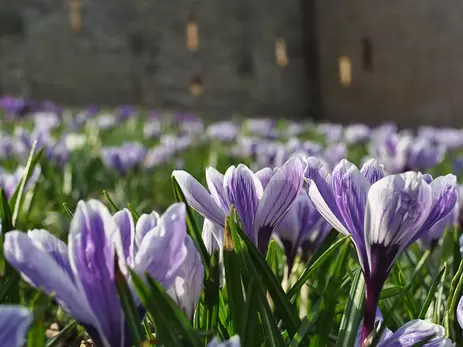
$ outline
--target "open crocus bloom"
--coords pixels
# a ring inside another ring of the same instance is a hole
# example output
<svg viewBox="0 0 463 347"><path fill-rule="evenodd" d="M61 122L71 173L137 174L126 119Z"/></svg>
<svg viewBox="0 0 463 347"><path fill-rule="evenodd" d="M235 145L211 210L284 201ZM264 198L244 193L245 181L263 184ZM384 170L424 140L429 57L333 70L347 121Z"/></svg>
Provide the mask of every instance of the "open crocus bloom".
<svg viewBox="0 0 463 347"><path fill-rule="evenodd" d="M174 176L181 188L189 205L204 217L213 222L223 227L230 210L230 206L234 205L241 220L243 229L258 246L261 251L265 254L272 233L282 220L296 199L302 186L303 162L298 158L292 158L281 167L274 170L267 168L254 173L246 166L242 164L230 167L224 176L212 167L206 168L206 179L209 192L195 179L188 173L184 171L174 171L172 175ZM221 235L215 238L221 240Z"/></svg>
<svg viewBox="0 0 463 347"><path fill-rule="evenodd" d="M24 345L26 335L33 318L32 313L27 308L13 305L2 305L0 308L0 346L20 347Z"/></svg>
<svg viewBox="0 0 463 347"><path fill-rule="evenodd" d="M364 339L373 330L376 307L382 287L397 257L436 223L449 214L457 201L456 178L453 174L433 179L429 175L425 176L420 173L412 172L386 176L383 167L375 160L367 161L361 170L346 160L342 160L334 169L332 175L317 158L308 158L304 176L309 185L308 194L320 214L337 230L345 235L351 235L354 243L366 282L366 298L364 326Z"/></svg>
<svg viewBox="0 0 463 347"><path fill-rule="evenodd" d="M45 230L32 230L27 233L19 231L12 231L5 234L4 253L8 262L20 272L25 281L37 288L41 288L48 294L55 293L55 297L60 306L86 328L89 334L97 345L105 347L125 347L131 345L130 340L115 284L116 271L115 266L116 252L121 270L126 274L128 266L141 275L148 273L167 289L172 285L187 257L185 210L185 204L173 204L159 219L157 213L141 216L135 228L130 214L126 210L118 213L113 217L102 203L96 200L91 200L87 202L79 201L71 223L67 245Z"/></svg>

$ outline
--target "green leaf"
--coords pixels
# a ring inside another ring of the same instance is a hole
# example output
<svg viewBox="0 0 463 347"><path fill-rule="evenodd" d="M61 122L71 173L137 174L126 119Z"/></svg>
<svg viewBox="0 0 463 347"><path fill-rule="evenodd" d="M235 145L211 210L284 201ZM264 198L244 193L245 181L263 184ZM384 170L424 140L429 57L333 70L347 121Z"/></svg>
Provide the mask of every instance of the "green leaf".
<svg viewBox="0 0 463 347"><path fill-rule="evenodd" d="M31 176L34 168L38 163L44 151L43 147L36 155L35 152L37 144L37 141L34 141L25 169L25 173L19 185L13 194L10 200L10 206L14 206L13 213L12 221L12 225L15 226L20 211L22 206L24 191L27 182Z"/></svg>
<svg viewBox="0 0 463 347"><path fill-rule="evenodd" d="M132 214L132 218L133 218L135 224L137 222L140 216L135 209L131 203L129 203L128 202L127 207L131 213Z"/></svg>
<svg viewBox="0 0 463 347"><path fill-rule="evenodd" d="M2 229L2 233L4 234L9 231L13 230L14 228L12 221L12 214L8 200L4 190L2 189L1 188L1 193L0 202L1 206L0 210L0 214Z"/></svg>
<svg viewBox="0 0 463 347"><path fill-rule="evenodd" d="M74 211L70 208L69 207L67 204L68 203L63 203L62 205L65 211L70 218L72 218L74 214Z"/></svg>
<svg viewBox="0 0 463 347"><path fill-rule="evenodd" d="M445 276L447 270L447 266L445 263L444 265L435 278L427 295L424 303L420 311L418 318L421 319L425 319L426 314L437 290L437 289L442 277L446 277Z"/></svg>
<svg viewBox="0 0 463 347"><path fill-rule="evenodd" d="M211 265L209 273L209 277L205 278L204 289L204 312L203 312L206 324L204 328L208 331L212 330L216 331L219 321L218 317L219 311L219 273L220 269L218 261L219 261L219 251L214 252L211 258ZM208 342L208 339L205 340Z"/></svg>
<svg viewBox="0 0 463 347"><path fill-rule="evenodd" d="M114 203L109 194L106 190L103 190L103 193L105 197L108 201L110 205L112 212L115 213L119 211L120 211L119 207Z"/></svg>
<svg viewBox="0 0 463 347"><path fill-rule="evenodd" d="M301 326L297 332L294 336L290 344L290 347L299 347L301 344L308 345L308 341L304 341L312 331L314 327L312 323L308 321L307 317L305 317L302 322Z"/></svg>
<svg viewBox="0 0 463 347"><path fill-rule="evenodd" d="M34 311L33 313L34 317L33 322L29 330L28 335L28 340L27 347L43 347L45 344L45 316L46 312L52 301L52 298L47 296L41 291L35 295L33 302L33 307Z"/></svg>
<svg viewBox="0 0 463 347"><path fill-rule="evenodd" d="M182 340L190 346L195 347L202 346L200 337L193 329L184 313L176 304L159 284L146 273L147 284L134 272L129 269L134 287L141 302L152 317L156 326L156 335L160 342L167 346L179 346L183 345Z"/></svg>
<svg viewBox="0 0 463 347"><path fill-rule="evenodd" d="M77 321L73 320L75 321L72 321L63 328L57 335L52 338L46 343L45 347L53 347L65 337L78 326Z"/></svg>
<svg viewBox="0 0 463 347"><path fill-rule="evenodd" d="M333 253L335 251L344 244L345 240L350 238L350 236L344 236L333 244L325 251L319 256L315 258L313 262L310 262L302 274L297 281L288 292L288 298L293 299L303 286L310 278L315 271L322 265L326 262Z"/></svg>
<svg viewBox="0 0 463 347"><path fill-rule="evenodd" d="M362 317L365 298L365 281L361 270L358 268L352 284L344 314L342 318L336 345L337 347L352 346L354 345L357 335L359 325Z"/></svg>
<svg viewBox="0 0 463 347"><path fill-rule="evenodd" d="M311 346L327 346L328 344L330 331L333 324L337 300L340 292L340 287L349 253L350 244L350 240L346 239L337 257L336 261L332 264L331 269L328 275L328 282L325 287L325 294L322 298L320 316L320 320L315 328L315 335L311 340Z"/></svg>
<svg viewBox="0 0 463 347"><path fill-rule="evenodd" d="M252 266L260 276L265 285L266 290L269 292L275 305L277 315L280 317L290 336L294 336L300 326L301 322L296 309L291 303L283 288L265 259L246 233L241 228L235 227L240 237L245 244L250 257L252 261L248 266ZM232 223L231 218L228 223Z"/></svg>
<svg viewBox="0 0 463 347"><path fill-rule="evenodd" d="M463 259L460 263L458 270L452 280L444 318L444 327L446 330L446 335L449 337L453 336L452 331L454 327L456 308L459 301L462 293L463 279Z"/></svg>
<svg viewBox="0 0 463 347"><path fill-rule="evenodd" d="M227 289L228 301L228 306L230 311L231 325L229 331L231 336L237 334L243 337L246 321L241 321L244 313L243 312L246 308L244 303L244 299L241 278L241 268L242 266L241 259L235 252L235 247L230 230L229 218L225 220L224 236L223 259L223 264L225 268L225 288Z"/></svg>
<svg viewBox="0 0 463 347"><path fill-rule="evenodd" d="M121 272L119 267L117 254L115 257L114 265L115 277L115 283L118 295L125 317L129 330L131 335L132 343L138 346L145 340L144 332L141 323L142 320L134 300L130 289L126 281L125 276Z"/></svg>
<svg viewBox="0 0 463 347"><path fill-rule="evenodd" d="M205 245L203 241L201 232L198 228L194 219L193 214L179 185L175 178L176 177L171 176L171 180L175 198L177 202L183 202L186 207L187 221L186 219L189 234L192 238L201 256L202 262L205 268L206 275L207 277L210 266L210 256Z"/></svg>

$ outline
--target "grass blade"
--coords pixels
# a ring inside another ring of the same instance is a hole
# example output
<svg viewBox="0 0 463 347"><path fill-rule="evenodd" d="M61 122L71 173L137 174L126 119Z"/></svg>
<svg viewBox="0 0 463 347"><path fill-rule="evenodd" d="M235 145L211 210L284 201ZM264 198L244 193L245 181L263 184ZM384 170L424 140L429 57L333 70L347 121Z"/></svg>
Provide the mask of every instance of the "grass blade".
<svg viewBox="0 0 463 347"><path fill-rule="evenodd" d="M441 280L441 278L445 277L445 275L447 271L447 264L444 264L444 265L435 278L431 286L431 288L427 295L424 303L420 311L418 318L421 319L425 319L426 314L437 290L439 284Z"/></svg>
<svg viewBox="0 0 463 347"><path fill-rule="evenodd" d="M341 322L336 347L353 346L357 336L358 328L362 317L365 298L365 283L362 272L359 268L352 283L352 284L347 303Z"/></svg>

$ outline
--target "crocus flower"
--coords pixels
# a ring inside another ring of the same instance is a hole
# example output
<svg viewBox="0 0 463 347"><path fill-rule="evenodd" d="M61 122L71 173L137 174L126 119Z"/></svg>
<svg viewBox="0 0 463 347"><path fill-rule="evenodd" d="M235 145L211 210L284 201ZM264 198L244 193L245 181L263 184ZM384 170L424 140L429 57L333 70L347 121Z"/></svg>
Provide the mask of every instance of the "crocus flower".
<svg viewBox="0 0 463 347"><path fill-rule="evenodd" d="M209 138L225 142L229 142L234 140L238 135L240 130L233 122L227 121L220 122L214 123L208 126L206 133Z"/></svg>
<svg viewBox="0 0 463 347"><path fill-rule="evenodd" d="M386 176L383 167L375 160L370 160L360 169L346 160L342 160L330 174L317 158L308 158L304 176L309 185L308 192L313 203L324 218L337 230L346 235L351 235L355 245L366 283L366 299L363 338L369 335L373 329L376 307L382 287L397 257L436 223L449 214L457 202L456 179L454 175L438 177L429 184L425 181L433 179L429 176L424 177L421 173L411 172Z"/></svg>
<svg viewBox="0 0 463 347"><path fill-rule="evenodd" d="M299 158L289 159L281 168L274 171L268 168L254 173L246 166L242 164L230 167L224 175L210 166L206 171L206 179L209 192L194 178L188 172L175 170L172 174L180 186L190 206L207 219L223 227L230 210L230 206L234 205L241 220L243 229L264 254L266 252L271 235L274 230L280 223L297 197L302 186L302 178L303 164Z"/></svg>
<svg viewBox="0 0 463 347"><path fill-rule="evenodd" d="M281 241L283 245L286 254L288 266L288 274L290 274L298 251L304 244L306 251L312 247L313 252L319 244L323 241L331 227L322 217L311 201L306 192L301 192L294 203L275 231L275 233Z"/></svg>
<svg viewBox="0 0 463 347"><path fill-rule="evenodd" d="M2 305L0 308L0 346L16 347L20 347L24 345L25 341L25 337L32 321L33 317L32 312L24 307L12 305Z"/></svg>
<svg viewBox="0 0 463 347"><path fill-rule="evenodd" d="M146 152L145 148L141 144L134 142L128 142L130 143L125 143L118 147L106 147L102 149L100 153L102 161L106 167L117 170L119 174L124 175L130 170L141 164L145 158Z"/></svg>
<svg viewBox="0 0 463 347"><path fill-rule="evenodd" d="M433 347L450 347L455 346L451 341L445 337L445 329L441 326L425 320L416 319L406 323L393 333L392 331L387 328L384 329L378 341L377 347L412 347L416 346ZM362 331L360 326L355 345L360 347L362 346L361 339L360 341ZM377 309L375 320L375 324L383 320L381 312Z"/></svg>
<svg viewBox="0 0 463 347"><path fill-rule="evenodd" d="M220 342L216 336L207 346L208 347L239 347L241 346L240 341L240 339L238 335L231 337L228 341Z"/></svg>
<svg viewBox="0 0 463 347"><path fill-rule="evenodd" d="M122 272L127 275L126 267L130 267L142 277L146 271L166 289L172 285L187 255L186 239L185 204L174 204L158 219L156 213L141 217L134 228L130 214L126 211L122 211L113 217L102 203L94 199L88 202L79 201L71 223L67 245L45 230L32 230L27 233L19 231L11 231L5 235L4 250L5 257L10 264L20 272L24 280L36 288L41 288L48 294L55 293L55 298L60 306L86 328L93 341L99 346L108 347L122 347L131 346L130 339L115 284L116 276L115 261L119 258L119 265Z"/></svg>
<svg viewBox="0 0 463 347"><path fill-rule="evenodd" d="M344 128L344 139L347 144L352 145L362 143L364 143L369 140L371 130L367 125L363 124L353 124Z"/></svg>

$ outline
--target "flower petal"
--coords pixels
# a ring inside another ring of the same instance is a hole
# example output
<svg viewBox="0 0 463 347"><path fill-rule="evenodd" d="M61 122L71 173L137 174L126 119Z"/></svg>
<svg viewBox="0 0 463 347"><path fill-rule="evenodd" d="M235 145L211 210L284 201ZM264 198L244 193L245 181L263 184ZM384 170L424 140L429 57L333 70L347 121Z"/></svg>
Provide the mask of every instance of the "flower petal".
<svg viewBox="0 0 463 347"><path fill-rule="evenodd" d="M445 330L442 326L422 320L417 319L408 322L383 341L378 344L378 347L410 347L418 345L425 342L424 346L443 346L453 346L450 340L445 338Z"/></svg>
<svg viewBox="0 0 463 347"><path fill-rule="evenodd" d="M303 162L298 158L292 158L287 161L272 177L265 190L259 205L255 219L255 232L258 238L258 245L260 249L266 249L272 233L282 220L295 201L299 194L303 184L302 176L304 169Z"/></svg>
<svg viewBox="0 0 463 347"><path fill-rule="evenodd" d="M66 271L70 279L74 282L74 275L70 266L68 251L67 245L62 241L47 231L42 229L34 229L27 232L29 238L33 240L35 245L42 250L48 253L63 270Z"/></svg>
<svg viewBox="0 0 463 347"><path fill-rule="evenodd" d="M224 186L224 175L219 172L213 167L208 167L205 174L206 176L206 181L210 192L213 198L217 205L221 207L227 214L230 210L230 206Z"/></svg>
<svg viewBox="0 0 463 347"><path fill-rule="evenodd" d="M25 307L9 305L2 305L0 308L0 346L16 347L20 347L24 345L27 333L33 318L32 312L25 308Z"/></svg>
<svg viewBox="0 0 463 347"><path fill-rule="evenodd" d="M56 300L66 311L80 322L93 324L95 321L92 311L89 306L85 297L79 291L65 269L58 264L53 257L40 247L38 246L36 241L32 240L26 233L19 231L12 231L5 234L4 249L4 255L6 259L14 268L20 272L24 280L36 288L42 288L46 294L50 295L54 291Z"/></svg>
<svg viewBox="0 0 463 347"><path fill-rule="evenodd" d="M127 264L133 264L134 253L135 235L135 228L133 219L130 211L126 208L120 211L119 211L114 214L113 218L119 229L122 244L123 252L123 256L125 257Z"/></svg>
<svg viewBox="0 0 463 347"><path fill-rule="evenodd" d="M379 161L375 159L371 159L366 162L365 162L360 171L368 180L371 184L375 183L376 182L385 176L386 176L386 171L385 173L384 165L379 163Z"/></svg>
<svg viewBox="0 0 463 347"><path fill-rule="evenodd" d="M207 250L211 255L215 251L219 251L223 246L223 242L224 228L216 223L212 222L207 219L204 219L202 234L202 237Z"/></svg>
<svg viewBox="0 0 463 347"><path fill-rule="evenodd" d="M135 235L135 241L134 254L136 254L141 244L144 237L149 231L153 229L158 225L160 217L156 211L154 211L149 214L142 214L139 218L136 225L135 230L136 230Z"/></svg>
<svg viewBox="0 0 463 347"><path fill-rule="evenodd" d="M368 179L360 172L356 166L344 159L337 165L333 171L332 180L333 190L338 208L344 222L352 236L358 252L359 260L363 269L366 261L366 257L364 239L364 223L367 195L371 185Z"/></svg>
<svg viewBox="0 0 463 347"><path fill-rule="evenodd" d="M457 188L456 190L457 180L455 175L450 174L448 175L438 177L430 183L432 194L432 206L428 217L423 224L418 236L419 237L422 233L430 230L432 226L445 217L452 211L458 199ZM409 240L409 244L413 243L417 238Z"/></svg>
<svg viewBox="0 0 463 347"><path fill-rule="evenodd" d="M457 308L456 315L457 315L457 319L461 328L463 329L463 296L462 296L459 301ZM461 241L461 236L460 239Z"/></svg>
<svg viewBox="0 0 463 347"><path fill-rule="evenodd" d="M332 176L326 169L320 160L314 157L309 157L307 160L307 165L303 175L308 185L308 194L315 207L325 220L333 226L338 231L345 235L350 235L350 233L347 229L337 205L332 186Z"/></svg>
<svg viewBox="0 0 463 347"><path fill-rule="evenodd" d="M215 202L213 198L201 184L187 172L180 170L176 170L171 174L176 180L180 187L189 205L190 206L205 218L207 218L223 226L228 213L226 212Z"/></svg>
<svg viewBox="0 0 463 347"><path fill-rule="evenodd" d="M186 213L185 204L181 203L177 203L170 206L162 216L159 225L145 235L135 258L135 266L134 270L141 275L147 272L162 285L166 288L170 286L174 280L187 255L187 249L185 245L186 231L186 224L185 215Z"/></svg>
<svg viewBox="0 0 463 347"><path fill-rule="evenodd" d="M114 241L119 232L118 227L108 210L102 203L96 200L91 200L87 202L81 201L79 202L70 226L69 240L70 260L71 266L75 275L77 284L85 295L99 323L98 332L101 338L105 338L111 346L122 346L124 341L124 319L115 284L115 256L116 248Z"/></svg>
<svg viewBox="0 0 463 347"><path fill-rule="evenodd" d="M201 258L192 239L187 235L185 239L185 243L187 250L187 256L179 271L177 276L174 282L169 289L168 292L191 320L193 317L194 311L199 301L203 287L204 273L204 268L201 261Z"/></svg>
<svg viewBox="0 0 463 347"><path fill-rule="evenodd" d="M228 196L229 202L235 206L242 223L244 231L254 240L256 240L256 236L254 234L254 220L263 191L262 184L255 174L246 166L241 164L236 168L233 166L228 169L226 173L224 182L226 191Z"/></svg>
<svg viewBox="0 0 463 347"><path fill-rule="evenodd" d="M264 168L256 172L255 175L258 177L262 184L264 190L270 181L273 175L273 171L272 169L267 167L268 168Z"/></svg>
<svg viewBox="0 0 463 347"><path fill-rule="evenodd" d="M237 335L235 335L228 340L220 343L217 337L214 337L211 341L207 346L208 347L239 347L241 346L240 341L240 337Z"/></svg>

